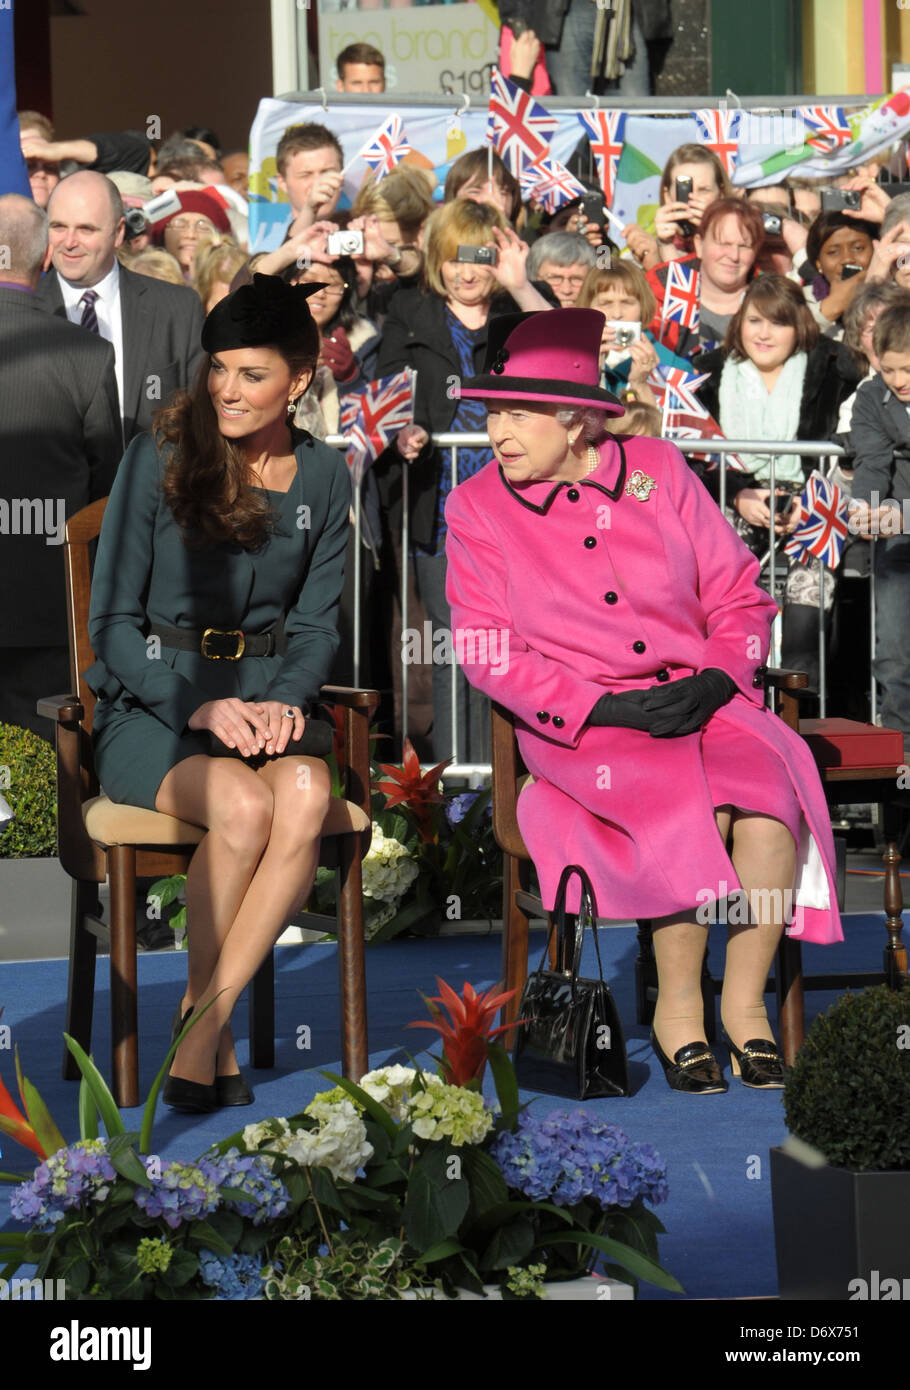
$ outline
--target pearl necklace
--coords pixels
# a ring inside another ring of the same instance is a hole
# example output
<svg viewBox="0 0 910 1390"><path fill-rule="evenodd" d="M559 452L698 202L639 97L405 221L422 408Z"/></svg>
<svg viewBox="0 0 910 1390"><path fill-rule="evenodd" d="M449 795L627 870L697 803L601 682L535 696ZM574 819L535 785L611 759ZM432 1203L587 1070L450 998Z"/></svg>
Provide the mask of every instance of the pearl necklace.
<svg viewBox="0 0 910 1390"><path fill-rule="evenodd" d="M598 450L593 446L589 444L587 452L587 474L592 473L599 465L600 459Z"/></svg>

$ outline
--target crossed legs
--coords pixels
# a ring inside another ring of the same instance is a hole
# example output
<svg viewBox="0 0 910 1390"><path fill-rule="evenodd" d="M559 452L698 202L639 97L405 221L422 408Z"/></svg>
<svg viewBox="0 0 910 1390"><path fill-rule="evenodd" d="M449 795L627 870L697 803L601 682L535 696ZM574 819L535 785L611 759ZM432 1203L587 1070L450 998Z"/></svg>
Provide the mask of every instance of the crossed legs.
<svg viewBox="0 0 910 1390"><path fill-rule="evenodd" d="M293 914L309 896L318 863L321 830L331 794L328 766L320 758L277 758L256 770L234 759L196 756L181 761L162 779L155 808L209 829L193 855L187 876L188 980L182 1011L217 1000L177 1049L170 1074L202 1084L211 1084L214 1075L230 1075L237 1071L229 1022L234 1005Z"/></svg>
<svg viewBox="0 0 910 1390"><path fill-rule="evenodd" d="M764 986L781 935L787 891L793 888L796 848L791 833L779 820L723 805L715 810L719 833L726 845L732 833L731 859L749 904L750 922L728 926L727 956L721 1000L721 1021L732 1042L740 1048L751 1038L773 1039L764 1004ZM680 1048L704 1037L701 973L707 931L690 910L653 920L653 941L659 985L653 1029L664 1052L671 1058Z"/></svg>

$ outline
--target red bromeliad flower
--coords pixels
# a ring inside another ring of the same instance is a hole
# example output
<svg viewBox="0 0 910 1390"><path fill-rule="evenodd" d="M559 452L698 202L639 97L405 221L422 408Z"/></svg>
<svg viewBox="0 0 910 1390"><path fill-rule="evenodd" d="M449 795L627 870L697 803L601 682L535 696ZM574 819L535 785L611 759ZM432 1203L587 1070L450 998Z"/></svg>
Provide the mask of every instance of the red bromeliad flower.
<svg viewBox="0 0 910 1390"><path fill-rule="evenodd" d="M403 766L379 764L380 768L393 780L389 782L381 781L374 783L375 789L385 792L388 798L385 809L391 809L400 804L408 805L416 821L421 840L428 843L433 841L431 809L432 803L444 803L445 798L438 789L438 782L442 771L452 759L447 759L421 775L419 759L409 738L405 738L403 752Z"/></svg>
<svg viewBox="0 0 910 1390"><path fill-rule="evenodd" d="M345 767L345 754L344 729L346 707L338 702L333 704L324 704L323 709L330 713L334 727L333 738L333 749L339 768ZM389 736L373 731L368 736L371 743L375 740Z"/></svg>
<svg viewBox="0 0 910 1390"><path fill-rule="evenodd" d="M490 1025L497 1010L517 993L515 989L497 994L492 989L479 996L469 982L464 983L462 996L458 996L453 989L437 976L440 995L426 1000L435 1019L410 1022L409 1027L424 1027L438 1030L444 1041L442 1065L446 1081L451 1085L462 1086L472 1079L481 1079L487 1060L487 1043L504 1031L519 1026L517 1021L491 1030ZM437 1004L445 1005L450 1019L445 1019Z"/></svg>

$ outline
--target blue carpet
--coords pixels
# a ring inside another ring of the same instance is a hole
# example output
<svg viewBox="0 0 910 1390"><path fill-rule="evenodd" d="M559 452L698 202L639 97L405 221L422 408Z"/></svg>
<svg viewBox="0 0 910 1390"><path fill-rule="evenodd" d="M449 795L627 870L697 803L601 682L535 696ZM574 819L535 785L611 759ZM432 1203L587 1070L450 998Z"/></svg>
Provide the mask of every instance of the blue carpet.
<svg viewBox="0 0 910 1390"><path fill-rule="evenodd" d="M728 1094L692 1098L671 1091L651 1051L646 1029L634 1023L635 929L616 926L600 932L605 976L611 983L626 1032L633 1095L625 1099L587 1102L588 1107L622 1126L631 1140L651 1142L668 1163L670 1198L657 1212L669 1233L660 1239L661 1263L681 1281L688 1298L727 1298L777 1295L768 1150L786 1137L780 1091L751 1091L732 1078ZM252 1107L205 1116L180 1116L159 1105L154 1148L164 1158L192 1158L239 1126L267 1115L295 1113L327 1085L318 1069L339 1070L336 949L328 944L276 950L277 1040L275 1069L249 1073L257 1098ZM393 941L367 951L371 1066L407 1060L405 1049L424 1060L428 1033L403 1026L426 1014L417 990L434 994L437 974L459 990L464 979L483 989L499 979L499 936L455 936L435 939ZM0 1001L25 1073L41 1092L66 1137L77 1137L77 1086L60 1079L66 964L63 960L0 965ZM144 1096L166 1051L170 1020L185 980L185 960L178 952L140 955L140 1091ZM881 915L845 917L845 943L832 947L803 946L804 973L880 968L885 933ZM109 1075L108 959L99 959L93 1056ZM2 1138L3 1169L26 1172L29 1155L17 1145ZM722 972L725 929L712 927L710 964L715 977ZM248 1064L245 1002L235 1013L239 1064ZM834 1001L834 993L806 994L807 1022ZM0 1051L0 1074L15 1095L13 1055ZM554 1097L535 1096L535 1109L548 1112L571 1104ZM9 1186L0 1183L0 1228L9 1221ZM642 1299L682 1298L642 1285ZM597 973L590 942L585 950L584 974ZM532 935L532 954L543 949L542 935ZM138 1127L139 1110L124 1113ZM718 1051L729 1076L726 1050Z"/></svg>

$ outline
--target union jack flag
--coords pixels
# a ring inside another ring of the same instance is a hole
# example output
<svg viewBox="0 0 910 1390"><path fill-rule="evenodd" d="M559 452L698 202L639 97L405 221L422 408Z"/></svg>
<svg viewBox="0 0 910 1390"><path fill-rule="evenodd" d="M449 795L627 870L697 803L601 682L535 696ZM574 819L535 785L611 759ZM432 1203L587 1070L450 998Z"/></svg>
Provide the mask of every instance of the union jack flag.
<svg viewBox="0 0 910 1390"><path fill-rule="evenodd" d="M518 177L524 165L548 158L550 141L558 125L557 119L549 114L542 105L507 79L494 66L492 74L486 141L491 143L514 176Z"/></svg>
<svg viewBox="0 0 910 1390"><path fill-rule="evenodd" d="M810 555L817 556L829 569L834 570L838 564L848 532L847 502L841 488L817 471L813 471L800 498L800 521L784 547L785 552L806 564Z"/></svg>
<svg viewBox="0 0 910 1390"><path fill-rule="evenodd" d="M698 138L719 157L728 175L732 173L738 161L739 144L742 113L739 109L733 111L710 109L705 109L692 112L698 131Z"/></svg>
<svg viewBox="0 0 910 1390"><path fill-rule="evenodd" d="M406 370L391 376L369 383L361 395L344 395L340 401L339 431L350 439L346 459L356 484L360 481L366 468L389 443L392 435L413 419L413 394L411 374Z"/></svg>
<svg viewBox="0 0 910 1390"><path fill-rule="evenodd" d="M843 108L836 106L806 106L797 108L797 112L805 124L814 134L808 137L806 143L822 151L837 149L852 142L853 136Z"/></svg>
<svg viewBox="0 0 910 1390"><path fill-rule="evenodd" d="M586 189L571 173L568 169L553 157L548 157L526 165L519 175L520 186L523 194L532 199L548 213L552 214L560 207L585 193Z"/></svg>
<svg viewBox="0 0 910 1390"><path fill-rule="evenodd" d="M722 441L725 437L714 419L694 394L709 377L709 373L699 374L687 372L683 369L660 364L649 376L648 383L663 414L662 433L664 438L713 440ZM687 458L705 461L709 472L717 469L720 456L700 452L687 454ZM726 454L727 466L738 471L746 471L742 462L736 455Z"/></svg>
<svg viewBox="0 0 910 1390"><path fill-rule="evenodd" d="M377 181L392 171L405 155L411 152L411 146L405 141L401 117L396 113L391 115L361 150L359 155L371 166Z"/></svg>
<svg viewBox="0 0 910 1390"><path fill-rule="evenodd" d="M596 161L602 188L607 206L612 204L617 168L622 153L624 132L627 116L626 112L597 110L592 112L577 112L578 119L588 133L591 149Z"/></svg>
<svg viewBox="0 0 910 1390"><path fill-rule="evenodd" d="M700 277L698 268L693 264L686 264L679 260L669 261L665 290L665 294L661 314L661 325L666 322L678 322L681 328L686 328L695 333L699 327L699 311Z"/></svg>

